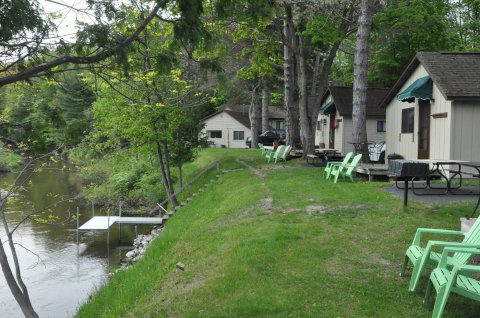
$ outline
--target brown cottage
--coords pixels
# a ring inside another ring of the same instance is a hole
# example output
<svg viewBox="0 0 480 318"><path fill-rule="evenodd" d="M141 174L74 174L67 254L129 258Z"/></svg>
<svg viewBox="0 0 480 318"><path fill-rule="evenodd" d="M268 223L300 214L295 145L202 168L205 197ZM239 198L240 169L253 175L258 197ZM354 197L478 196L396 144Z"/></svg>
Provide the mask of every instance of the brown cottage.
<svg viewBox="0 0 480 318"><path fill-rule="evenodd" d="M353 130L352 116L353 104L353 91L352 87L330 86L322 98L321 102L322 106L319 113L318 117L316 133L316 144L323 148L336 149L343 153L353 151L353 147L351 143ZM389 89L369 88L367 92L367 105L366 109L367 123L367 137L369 141L376 142L381 142L385 141L385 134L386 124L385 109L379 107L380 102L384 99Z"/></svg>

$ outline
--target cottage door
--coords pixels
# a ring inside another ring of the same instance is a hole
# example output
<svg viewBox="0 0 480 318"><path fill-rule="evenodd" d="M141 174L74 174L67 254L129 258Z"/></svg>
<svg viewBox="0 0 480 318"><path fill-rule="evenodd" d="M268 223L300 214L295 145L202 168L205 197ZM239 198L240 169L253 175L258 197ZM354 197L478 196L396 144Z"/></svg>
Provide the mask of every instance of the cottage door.
<svg viewBox="0 0 480 318"><path fill-rule="evenodd" d="M431 109L429 100L419 100L419 116L418 139L418 159L429 159L430 147L429 148L430 134L430 119Z"/></svg>
<svg viewBox="0 0 480 318"><path fill-rule="evenodd" d="M334 149L335 147L335 131L336 127L335 114L331 114L330 117L330 122L329 141L329 149Z"/></svg>

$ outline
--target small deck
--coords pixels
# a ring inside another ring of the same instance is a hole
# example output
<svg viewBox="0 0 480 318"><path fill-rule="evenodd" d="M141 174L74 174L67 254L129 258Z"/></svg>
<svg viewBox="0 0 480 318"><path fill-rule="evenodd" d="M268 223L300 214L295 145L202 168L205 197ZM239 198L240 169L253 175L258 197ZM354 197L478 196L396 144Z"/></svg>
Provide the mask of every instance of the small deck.
<svg viewBox="0 0 480 318"><path fill-rule="evenodd" d="M368 175L368 177L369 181L373 181L374 176L378 176L387 177L388 175L388 165L384 164L369 164L361 163L363 164L358 164L355 170L358 174Z"/></svg>
<svg viewBox="0 0 480 318"><path fill-rule="evenodd" d="M163 219L159 217L132 217L110 216L111 217L105 216L95 216L78 228L78 230L84 231L91 230L107 230L114 224L143 224L162 225Z"/></svg>

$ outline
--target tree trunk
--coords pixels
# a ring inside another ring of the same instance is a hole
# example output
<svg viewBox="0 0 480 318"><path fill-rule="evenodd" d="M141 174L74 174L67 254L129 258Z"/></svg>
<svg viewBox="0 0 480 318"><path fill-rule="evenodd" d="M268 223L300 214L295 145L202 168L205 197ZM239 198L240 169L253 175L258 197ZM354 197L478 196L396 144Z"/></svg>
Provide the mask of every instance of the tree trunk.
<svg viewBox="0 0 480 318"><path fill-rule="evenodd" d="M166 142L164 142L163 145L163 150L165 169L166 175L169 189L171 194L172 194L171 198L171 202L174 207L176 207L179 205L176 197L174 194L174 189L170 172L170 168L169 155L168 157L169 151L168 146Z"/></svg>
<svg viewBox="0 0 480 318"><path fill-rule="evenodd" d="M163 151L162 146L159 140L159 134L156 127L156 123L155 121L151 123L154 130L155 131L157 154L163 182L166 192L174 208L178 206L178 202L174 193L174 189L172 183L170 172L169 160L168 159L169 155L168 150L166 143L163 143ZM148 29L143 31L143 39L142 44L145 49L142 53L144 55L143 66L143 70L147 72L152 69L152 65L151 60L150 51L148 47L148 37L147 35ZM157 87L154 79L151 84L146 81L143 82L148 93L146 97L147 103L151 105L154 103L154 99L151 95L156 94L157 100L161 100ZM159 118L160 121L165 120L164 118ZM153 94L149 92L153 90Z"/></svg>
<svg viewBox="0 0 480 318"><path fill-rule="evenodd" d="M293 42L293 25L291 7L285 4L285 14L283 20L283 30L284 42L283 46L284 50L284 98L285 120L286 140L286 144L295 147L300 134L299 124L298 123L299 119L298 108L294 101L295 82L294 77L295 72L294 67L294 53L292 48Z"/></svg>
<svg viewBox="0 0 480 318"><path fill-rule="evenodd" d="M15 272L15 276L14 276L7 257L4 246L4 242L0 240L0 265L6 281L13 295L25 317L38 317L31 303L26 285L24 284L16 251L13 241L13 235L10 231L8 223L5 214L5 203L6 198L0 198L0 215L4 230L7 235L8 245L10 249L13 260Z"/></svg>
<svg viewBox="0 0 480 318"><path fill-rule="evenodd" d="M304 45L302 36L295 36L296 46L298 48L297 61L297 76L299 99L299 109L300 125L302 134L301 134L303 149L303 159L307 159L307 154L314 154L314 135L311 129L310 124L309 114L308 107L307 84L307 65L305 55L305 53L303 49Z"/></svg>
<svg viewBox="0 0 480 318"><path fill-rule="evenodd" d="M249 115L251 127L251 148L257 148L258 146L259 123L259 117L258 119L259 111L259 83L255 83L252 89L252 97L251 104L249 110Z"/></svg>
<svg viewBox="0 0 480 318"><path fill-rule="evenodd" d="M25 317L38 317L37 313L34 310L25 288L24 292L18 285L12 272L4 249L3 242L0 242L0 263L5 278L10 290L21 309Z"/></svg>
<svg viewBox="0 0 480 318"><path fill-rule="evenodd" d="M321 59L321 54L318 50L315 54L315 61L313 73L313 79L311 89L310 96L317 96L317 91L318 87L320 67L322 58Z"/></svg>
<svg viewBox="0 0 480 318"><path fill-rule="evenodd" d="M337 40L333 45L328 55L323 62L322 68L318 70L314 70L314 74L317 74L317 79L314 81L315 91L312 86L312 92L314 92L320 96L322 96L326 91L328 87L328 74L329 74L338 50L340 46L341 42ZM310 138L306 138L304 147L309 148L315 148L315 134L320 106L320 102L319 100L308 104L308 111ZM315 66L320 68L320 64Z"/></svg>
<svg viewBox="0 0 480 318"><path fill-rule="evenodd" d="M337 41L332 46L328 52L327 56L322 61L317 53L315 64L315 68L313 72L315 78L312 83L312 87L311 91L312 97L321 96L325 93L328 87L328 78L336 55L342 41ZM307 115L309 119L309 127L307 128L301 127L302 131L310 131L310 137L305 139L306 144L303 147L307 149L315 149L315 139L314 132L315 134L319 110L321 106L319 102L314 102L312 103L308 103L308 111ZM343 19L339 29L342 34L347 34L351 26L351 22L355 13L356 3L353 1L346 3L342 14Z"/></svg>
<svg viewBox="0 0 480 318"><path fill-rule="evenodd" d="M265 77L262 82L263 82L262 93L262 125L261 129L263 133L264 132L268 130L269 124L269 113L270 99L269 80Z"/></svg>
<svg viewBox="0 0 480 318"><path fill-rule="evenodd" d="M181 190L183 187L183 176L182 165L180 162L178 166L179 180L179 184Z"/></svg>
<svg viewBox="0 0 480 318"><path fill-rule="evenodd" d="M173 206L174 207L178 206L178 202L174 196L174 192L170 185L171 184L169 180L164 162L161 144L160 143L159 141L156 141L157 159L158 159L161 172L162 179L167 196L170 200Z"/></svg>
<svg viewBox="0 0 480 318"><path fill-rule="evenodd" d="M367 82L369 43L373 14L373 0L362 0L361 9L361 13L358 22L357 38L356 45L354 67L353 103L352 118L353 124L352 141L360 149L364 163L369 161L366 125Z"/></svg>

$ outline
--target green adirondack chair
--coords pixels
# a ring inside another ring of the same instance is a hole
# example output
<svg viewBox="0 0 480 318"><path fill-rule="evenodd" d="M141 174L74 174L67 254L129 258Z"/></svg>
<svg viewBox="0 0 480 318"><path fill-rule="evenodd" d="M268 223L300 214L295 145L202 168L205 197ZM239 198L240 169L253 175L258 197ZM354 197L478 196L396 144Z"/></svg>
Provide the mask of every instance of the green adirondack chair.
<svg viewBox="0 0 480 318"><path fill-rule="evenodd" d="M473 248L480 247L480 218L477 219L471 228L467 233L461 231L423 228L418 228L415 236L411 245L407 250L403 266L401 271L400 276L404 276L408 264L410 261L413 265L412 273L409 285L409 290L413 292L417 287L423 270L426 264L431 264L436 265L440 262L441 252L434 252L433 249L449 247L468 248ZM421 246L421 240L422 234L431 234L450 235L465 236L462 242L453 242L429 240L425 248ZM447 258L446 263L449 268L456 266L465 265L470 259L473 254L465 253L456 253L455 255Z"/></svg>
<svg viewBox="0 0 480 318"><path fill-rule="evenodd" d="M350 152L346 154L342 162L328 162L326 167L325 168L324 173L324 177L327 179L329 179L331 172L334 166L344 165L344 166L348 164L348 162L354 153Z"/></svg>
<svg viewBox="0 0 480 318"><path fill-rule="evenodd" d="M283 152L278 154L277 156L275 153L274 158L274 162L277 163L279 161L285 161L286 163L286 159L291 150L291 146L289 145L284 148Z"/></svg>
<svg viewBox="0 0 480 318"><path fill-rule="evenodd" d="M362 155L363 154L357 154L352 160L351 162L343 166L343 165L338 166L334 165L331 172L330 173L331 176L335 176L334 183L336 183L338 179L339 176L343 176L341 177L346 178L348 177L353 183L353 179L352 177L353 171L361 159Z"/></svg>
<svg viewBox="0 0 480 318"><path fill-rule="evenodd" d="M275 151L268 151L265 156L266 160L268 163L274 159L276 155L278 157L279 154L284 151L285 146L283 145L279 145Z"/></svg>
<svg viewBox="0 0 480 318"><path fill-rule="evenodd" d="M258 146L261 151L262 156L264 156L266 153L266 149L265 149L263 144L259 143L258 142Z"/></svg>
<svg viewBox="0 0 480 318"><path fill-rule="evenodd" d="M448 265L449 253L470 255L475 254L480 254L480 250L475 248L470 248L446 247L441 255L441 257L437 267L432 271L426 291L424 303L425 302L429 303L432 286L436 289L437 294L432 316L432 318L440 318L442 315L446 305L448 298L451 293L455 293L473 300L480 301L480 282L470 276L474 273L480 273L480 266L468 265L456 265L450 270Z"/></svg>

